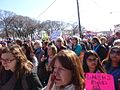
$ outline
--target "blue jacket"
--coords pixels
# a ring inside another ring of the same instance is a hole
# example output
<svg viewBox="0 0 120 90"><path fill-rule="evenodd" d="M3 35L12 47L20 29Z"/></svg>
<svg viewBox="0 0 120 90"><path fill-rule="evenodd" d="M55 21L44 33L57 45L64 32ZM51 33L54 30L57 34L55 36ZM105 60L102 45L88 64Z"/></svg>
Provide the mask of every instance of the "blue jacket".
<svg viewBox="0 0 120 90"><path fill-rule="evenodd" d="M113 67L111 66L107 72L107 73L112 75L114 78L115 90L118 90L118 79L120 79L120 67Z"/></svg>
<svg viewBox="0 0 120 90"><path fill-rule="evenodd" d="M82 46L79 44L75 44L77 45L73 46L72 50L73 50L79 57L82 50Z"/></svg>

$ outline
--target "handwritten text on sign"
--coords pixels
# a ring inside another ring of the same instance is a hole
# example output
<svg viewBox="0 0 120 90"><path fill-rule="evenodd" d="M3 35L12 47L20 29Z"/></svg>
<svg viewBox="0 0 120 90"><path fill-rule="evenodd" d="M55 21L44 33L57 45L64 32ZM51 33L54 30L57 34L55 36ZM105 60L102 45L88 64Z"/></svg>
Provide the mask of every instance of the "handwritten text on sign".
<svg viewBox="0 0 120 90"><path fill-rule="evenodd" d="M85 82L86 86L86 90L114 90L114 83L113 76L108 74L100 73L86 73L86 81Z"/></svg>

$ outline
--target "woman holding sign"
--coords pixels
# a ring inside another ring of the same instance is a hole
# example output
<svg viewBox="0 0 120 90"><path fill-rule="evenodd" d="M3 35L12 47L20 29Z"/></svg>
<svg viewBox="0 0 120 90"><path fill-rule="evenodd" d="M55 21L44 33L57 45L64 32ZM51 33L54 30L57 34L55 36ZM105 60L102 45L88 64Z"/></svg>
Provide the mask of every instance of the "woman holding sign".
<svg viewBox="0 0 120 90"><path fill-rule="evenodd" d="M108 60L104 60L103 62L103 66L104 65L107 72L109 74L113 75L114 79L115 86L115 90L119 90L120 90L120 88L118 89L118 85L119 87L118 83L120 78L120 46L113 46L110 51Z"/></svg>
<svg viewBox="0 0 120 90"><path fill-rule="evenodd" d="M51 66L53 66L53 73L51 74L47 85L43 90L83 90L84 88L84 78L82 66L80 62L79 58L73 51L69 50L63 50L59 52L53 59L51 63Z"/></svg>
<svg viewBox="0 0 120 90"><path fill-rule="evenodd" d="M96 52L92 50L89 50L84 53L83 62L83 68L85 73L89 73L89 72L93 73L100 72L104 73L105 71L105 70L101 64L101 63L100 59Z"/></svg>

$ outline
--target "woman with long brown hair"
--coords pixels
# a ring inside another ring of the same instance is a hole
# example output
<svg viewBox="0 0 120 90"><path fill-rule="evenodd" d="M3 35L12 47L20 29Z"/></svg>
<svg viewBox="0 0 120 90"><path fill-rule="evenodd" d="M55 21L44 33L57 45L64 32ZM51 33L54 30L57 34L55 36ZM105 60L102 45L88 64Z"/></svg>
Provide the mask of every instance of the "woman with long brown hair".
<svg viewBox="0 0 120 90"><path fill-rule="evenodd" d="M78 56L72 51L70 50L63 50L59 52L53 59L51 63L51 65L53 68L53 72L50 77L47 85L46 88L42 89L45 90L83 90L84 88L84 78L82 66Z"/></svg>
<svg viewBox="0 0 120 90"><path fill-rule="evenodd" d="M0 90L40 90L42 87L40 82L37 76L36 72L34 72L33 65L27 58L26 56L19 45L14 45L7 47L3 48L1 56L2 68L0 72Z"/></svg>
<svg viewBox="0 0 120 90"><path fill-rule="evenodd" d="M89 50L85 52L83 58L83 65L84 73L91 73L89 72L94 73L98 72L105 73L105 70L101 63L101 62L100 58L96 52L92 50Z"/></svg>
<svg viewBox="0 0 120 90"><path fill-rule="evenodd" d="M108 55L108 59L105 59L105 60L104 59L102 63L103 63L103 65L105 68L108 74L111 74L114 77L114 85L115 85L115 90L120 90L120 88L118 88L120 85L119 85L120 83L119 83L119 80L120 80L120 46L114 46L110 49L109 55ZM118 83L119 83L119 84Z"/></svg>

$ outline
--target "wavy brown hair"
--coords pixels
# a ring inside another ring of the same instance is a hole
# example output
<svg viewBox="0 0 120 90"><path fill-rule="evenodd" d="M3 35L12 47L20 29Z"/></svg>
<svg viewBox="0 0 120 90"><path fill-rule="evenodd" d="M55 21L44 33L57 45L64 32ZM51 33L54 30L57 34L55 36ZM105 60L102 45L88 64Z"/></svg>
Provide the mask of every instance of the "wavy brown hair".
<svg viewBox="0 0 120 90"><path fill-rule="evenodd" d="M62 50L56 55L55 56L52 61L51 64L53 67L55 63L56 58L58 61L59 59L59 61L63 67L71 71L73 75L72 74L71 84L74 84L76 88L75 90L83 90L84 86L84 76L81 62L80 62L79 58L73 51L69 50Z"/></svg>
<svg viewBox="0 0 120 90"><path fill-rule="evenodd" d="M17 79L18 78L22 75L26 73L31 73L33 66L33 64L29 61L24 53L19 45L15 44L13 45L12 45L8 47L3 48L2 53L2 54L5 53L12 53L15 58L17 61L15 69L15 74L17 75Z"/></svg>

